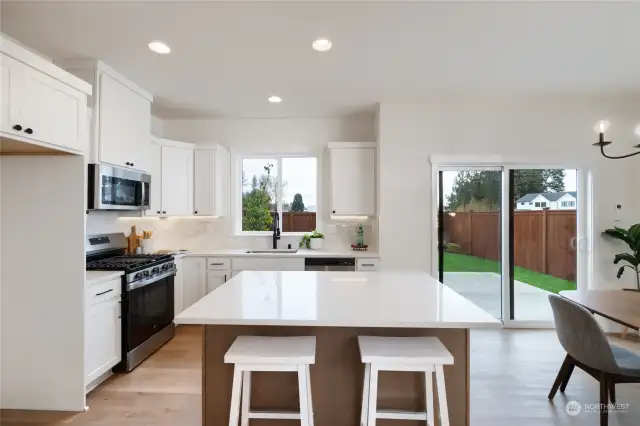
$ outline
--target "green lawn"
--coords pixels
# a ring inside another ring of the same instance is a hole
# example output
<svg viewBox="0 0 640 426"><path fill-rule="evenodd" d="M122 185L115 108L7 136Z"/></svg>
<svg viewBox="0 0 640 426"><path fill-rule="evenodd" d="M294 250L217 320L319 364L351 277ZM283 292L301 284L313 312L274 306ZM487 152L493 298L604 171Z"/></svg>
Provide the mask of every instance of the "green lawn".
<svg viewBox="0 0 640 426"><path fill-rule="evenodd" d="M492 272L500 274L501 270L500 262L456 253L451 253L445 252L444 267L445 272ZM515 279L519 281L553 293L557 293L563 290L576 290L576 283L549 275L547 275L519 267L515 267Z"/></svg>

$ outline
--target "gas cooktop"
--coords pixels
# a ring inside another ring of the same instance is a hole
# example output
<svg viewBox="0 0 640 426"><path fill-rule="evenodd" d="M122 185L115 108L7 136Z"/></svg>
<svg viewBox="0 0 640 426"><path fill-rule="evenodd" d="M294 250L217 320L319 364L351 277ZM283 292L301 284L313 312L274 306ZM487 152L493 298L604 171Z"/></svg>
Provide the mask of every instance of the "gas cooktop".
<svg viewBox="0 0 640 426"><path fill-rule="evenodd" d="M120 255L87 261L86 266L86 270L123 270L127 272L133 272L137 270L169 261L173 260L172 255L162 254L133 254L131 255Z"/></svg>

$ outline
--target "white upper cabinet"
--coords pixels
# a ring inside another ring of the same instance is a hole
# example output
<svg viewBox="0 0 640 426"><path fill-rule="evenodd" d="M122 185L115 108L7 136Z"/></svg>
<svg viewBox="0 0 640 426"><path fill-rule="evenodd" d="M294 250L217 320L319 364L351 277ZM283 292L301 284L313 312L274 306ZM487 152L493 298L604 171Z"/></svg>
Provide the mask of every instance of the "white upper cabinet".
<svg viewBox="0 0 640 426"><path fill-rule="evenodd" d="M331 200L330 215L359 215L374 216L376 212L375 192L376 184L376 150L374 144L365 143L359 144L338 143L329 145L331 188Z"/></svg>
<svg viewBox="0 0 640 426"><path fill-rule="evenodd" d="M16 44L0 37L1 42L0 65L0 131L4 137L23 142L80 153L87 151L87 95L91 93L91 86L40 57Z"/></svg>
<svg viewBox="0 0 640 426"><path fill-rule="evenodd" d="M227 150L217 145L216 147L204 149L195 149L194 154L194 209L193 214L199 216L224 216L228 215L229 208L230 184L230 156Z"/></svg>
<svg viewBox="0 0 640 426"><path fill-rule="evenodd" d="M161 210L163 216L183 216L192 215L193 209L193 200L194 170L193 166L194 158L194 153L193 148L188 147L188 143L186 147L174 146L177 142L170 145L162 144L161 167Z"/></svg>
<svg viewBox="0 0 640 426"><path fill-rule="evenodd" d="M93 60L66 60L59 63L68 71L93 84L92 108L93 112L92 123L91 162L104 163L120 167L133 169L149 172L151 165L149 157L150 148L149 144L151 125L151 104L153 96L102 62Z"/></svg>
<svg viewBox="0 0 640 426"><path fill-rule="evenodd" d="M148 141L150 136L151 116L151 105L150 101L106 73L100 74L99 91L99 115L97 136L99 149L98 154L99 161L119 166L137 169L145 171L149 171L148 156Z"/></svg>

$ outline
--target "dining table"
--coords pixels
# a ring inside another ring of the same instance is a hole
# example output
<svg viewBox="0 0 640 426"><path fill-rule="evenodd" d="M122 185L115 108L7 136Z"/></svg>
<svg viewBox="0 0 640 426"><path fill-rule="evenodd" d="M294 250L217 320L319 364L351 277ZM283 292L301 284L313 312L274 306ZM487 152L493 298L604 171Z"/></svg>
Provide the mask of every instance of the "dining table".
<svg viewBox="0 0 640 426"><path fill-rule="evenodd" d="M629 328L640 330L640 292L636 291L614 290L593 290L585 291L569 290L560 292L560 296L564 297L582 306L591 312Z"/></svg>

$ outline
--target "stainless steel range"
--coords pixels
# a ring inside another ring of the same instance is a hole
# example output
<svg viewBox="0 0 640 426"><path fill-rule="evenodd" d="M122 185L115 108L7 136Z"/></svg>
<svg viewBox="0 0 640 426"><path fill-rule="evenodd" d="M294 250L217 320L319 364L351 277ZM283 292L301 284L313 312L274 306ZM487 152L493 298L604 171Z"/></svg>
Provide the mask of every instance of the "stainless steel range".
<svg viewBox="0 0 640 426"><path fill-rule="evenodd" d="M174 279L176 271L173 255L154 255L124 254L127 241L123 232L114 234L92 235L87 237L86 246L86 270L120 270L125 272L122 281L122 362L115 366L113 371L131 371L145 359L162 346L174 336Z"/></svg>

